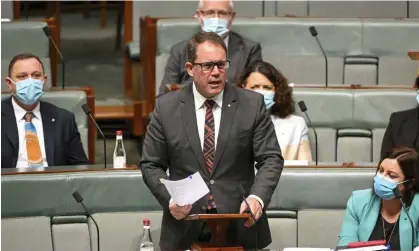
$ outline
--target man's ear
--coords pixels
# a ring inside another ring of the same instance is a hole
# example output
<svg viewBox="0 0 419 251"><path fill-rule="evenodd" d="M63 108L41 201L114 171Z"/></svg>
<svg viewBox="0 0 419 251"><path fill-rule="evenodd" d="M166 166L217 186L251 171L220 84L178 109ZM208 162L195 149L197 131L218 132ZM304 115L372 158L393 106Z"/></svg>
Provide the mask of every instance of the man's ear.
<svg viewBox="0 0 419 251"><path fill-rule="evenodd" d="M186 62L185 65L186 70L188 74L192 77L193 76L193 72L192 70L193 66L192 63L188 62Z"/></svg>
<svg viewBox="0 0 419 251"><path fill-rule="evenodd" d="M48 80L48 76L46 74L44 77L43 88L43 90L46 86L46 84Z"/></svg>
<svg viewBox="0 0 419 251"><path fill-rule="evenodd" d="M12 91L12 85L13 85L12 81L10 77L6 77L5 80L6 85L7 85L9 90Z"/></svg>
<svg viewBox="0 0 419 251"><path fill-rule="evenodd" d="M232 12L232 14L229 22L229 26L230 28L235 18L236 14L236 12Z"/></svg>

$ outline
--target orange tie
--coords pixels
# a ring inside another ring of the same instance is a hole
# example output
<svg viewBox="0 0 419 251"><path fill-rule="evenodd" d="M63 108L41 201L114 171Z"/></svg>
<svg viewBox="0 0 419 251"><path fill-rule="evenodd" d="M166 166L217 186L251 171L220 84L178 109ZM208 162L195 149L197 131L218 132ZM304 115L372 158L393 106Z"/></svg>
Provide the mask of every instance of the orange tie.
<svg viewBox="0 0 419 251"><path fill-rule="evenodd" d="M40 147L39 141L37 135L36 129L32 121L33 116L34 116L32 112L27 112L25 116L25 135L28 163L29 167L40 168L38 167L43 167L43 160Z"/></svg>

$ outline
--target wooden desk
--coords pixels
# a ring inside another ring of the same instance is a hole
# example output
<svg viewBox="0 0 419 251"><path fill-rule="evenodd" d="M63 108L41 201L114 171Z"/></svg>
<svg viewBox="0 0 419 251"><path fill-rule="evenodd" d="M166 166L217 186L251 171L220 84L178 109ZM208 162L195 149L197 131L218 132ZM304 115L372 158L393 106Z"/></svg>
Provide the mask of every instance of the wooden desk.
<svg viewBox="0 0 419 251"><path fill-rule="evenodd" d="M60 166L56 167L34 168L1 168L1 175L10 175L33 174L50 174L59 173L82 172L87 172L100 171L98 172L107 171L121 171L134 170L138 170L138 167L135 165L129 165L125 168L115 168L111 165L104 169L104 165L80 165L76 166Z"/></svg>

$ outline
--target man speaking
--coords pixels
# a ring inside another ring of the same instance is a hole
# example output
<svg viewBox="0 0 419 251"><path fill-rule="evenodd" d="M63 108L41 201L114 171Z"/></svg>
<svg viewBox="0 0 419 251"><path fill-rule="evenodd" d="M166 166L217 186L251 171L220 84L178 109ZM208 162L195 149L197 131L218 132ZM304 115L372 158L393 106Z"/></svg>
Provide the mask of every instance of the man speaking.
<svg viewBox="0 0 419 251"><path fill-rule="evenodd" d="M188 73L193 78L193 83L183 89L160 96L157 100L143 145L143 151L140 163L144 181L163 208L163 214L160 244L161 250L182 250L189 249L194 241L204 241L208 236L208 227L205 222L181 220L190 214L215 213L241 213L248 209L237 187L242 187L245 191L250 208L257 220L253 227L253 222L233 222L228 231L227 241L232 245L241 245L246 248L264 248L272 242L267 218L264 212L278 183L283 167L283 160L271 120L264 104L263 96L255 92L242 89L226 84L227 72L230 63L227 57L226 46L222 38L213 32L199 32L189 41L187 46L188 60L185 66ZM192 205L179 206L173 200L164 185L160 182L161 178L167 179L167 168L170 173L170 180L183 179L198 171L211 191ZM258 172L254 173L255 161Z"/></svg>

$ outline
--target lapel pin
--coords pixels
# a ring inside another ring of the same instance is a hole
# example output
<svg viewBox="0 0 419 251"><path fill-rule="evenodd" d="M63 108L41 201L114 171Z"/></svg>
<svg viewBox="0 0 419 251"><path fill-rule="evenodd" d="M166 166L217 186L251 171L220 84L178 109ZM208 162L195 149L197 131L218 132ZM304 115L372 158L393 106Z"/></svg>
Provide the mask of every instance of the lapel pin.
<svg viewBox="0 0 419 251"><path fill-rule="evenodd" d="M52 122L55 122L55 118L52 118Z"/></svg>

